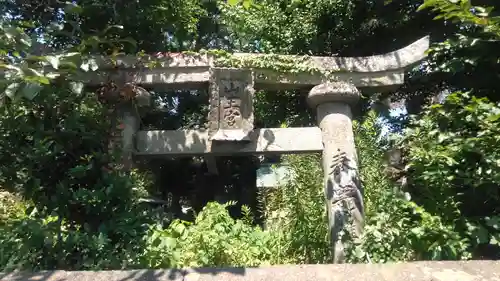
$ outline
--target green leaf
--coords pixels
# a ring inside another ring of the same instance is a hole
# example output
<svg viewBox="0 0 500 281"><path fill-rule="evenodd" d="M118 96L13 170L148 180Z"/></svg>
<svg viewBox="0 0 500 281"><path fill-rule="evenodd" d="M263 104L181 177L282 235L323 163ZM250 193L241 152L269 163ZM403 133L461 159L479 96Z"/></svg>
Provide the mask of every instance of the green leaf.
<svg viewBox="0 0 500 281"><path fill-rule="evenodd" d="M80 66L80 68L86 72L89 71L89 63L90 62L87 61L83 62Z"/></svg>
<svg viewBox="0 0 500 281"><path fill-rule="evenodd" d="M164 237L160 237L160 241L161 241L159 245L160 249L161 247L174 248L177 242L176 239L173 238L168 236L162 236Z"/></svg>
<svg viewBox="0 0 500 281"><path fill-rule="evenodd" d="M68 52L70 53L66 53L59 56L62 57L67 58L74 57L79 58L81 55L81 53L77 52Z"/></svg>
<svg viewBox="0 0 500 281"><path fill-rule="evenodd" d="M81 14L79 13L83 12L83 8L75 3L70 2L66 2L66 5L64 9L64 12L68 14Z"/></svg>
<svg viewBox="0 0 500 281"><path fill-rule="evenodd" d="M64 29L64 24L56 22L52 22L47 28L48 31L60 31Z"/></svg>
<svg viewBox="0 0 500 281"><path fill-rule="evenodd" d="M33 79L33 80L45 85L49 85L50 83L50 81L48 77L40 76L37 77Z"/></svg>
<svg viewBox="0 0 500 281"><path fill-rule="evenodd" d="M76 64L74 62L70 61L60 61L61 65L62 66L75 70L78 68Z"/></svg>
<svg viewBox="0 0 500 281"><path fill-rule="evenodd" d="M13 39L17 37L19 33L19 30L17 28L13 27L7 27L3 29L5 36L9 39Z"/></svg>
<svg viewBox="0 0 500 281"><path fill-rule="evenodd" d="M97 63L95 59L90 59L88 60L83 62L80 66L81 69L85 71L89 71L90 70L95 71L99 68Z"/></svg>
<svg viewBox="0 0 500 281"><path fill-rule="evenodd" d="M14 98L21 84L19 83L12 83L6 88L5 92L4 92L6 96L10 98Z"/></svg>
<svg viewBox="0 0 500 281"><path fill-rule="evenodd" d="M425 1L427 2L423 2L425 3L421 5L417 8L417 12L419 12L427 8L429 7L427 6L431 6L427 3L429 1Z"/></svg>
<svg viewBox="0 0 500 281"><path fill-rule="evenodd" d="M182 234L185 230L186 229L185 225L179 222L172 226L172 227L175 233L179 235L183 235Z"/></svg>
<svg viewBox="0 0 500 281"><path fill-rule="evenodd" d="M49 62L53 68L58 69L60 62L58 57L54 56L46 56L45 58L47 62Z"/></svg>
<svg viewBox="0 0 500 281"><path fill-rule="evenodd" d="M19 42L20 42L27 47L31 47L32 45L32 41L31 39L27 34L23 33L19 36L22 38L19 38Z"/></svg>
<svg viewBox="0 0 500 281"><path fill-rule="evenodd" d="M39 84L31 83L26 83L21 91L21 92L23 96L24 97L30 100L31 100L36 97L43 88L44 87Z"/></svg>
<svg viewBox="0 0 500 281"><path fill-rule="evenodd" d="M92 166L90 165L79 165L77 166L70 169L69 168L69 172L71 175L76 177L81 176L83 175L85 171L89 170Z"/></svg>
<svg viewBox="0 0 500 281"><path fill-rule="evenodd" d="M28 68L24 69L24 70L30 73L35 76L42 77L44 76L43 73L36 69L32 68Z"/></svg>
<svg viewBox="0 0 500 281"><path fill-rule="evenodd" d="M70 88L72 92L79 95L80 94L81 94L84 87L84 84L81 82L70 82Z"/></svg>
<svg viewBox="0 0 500 281"><path fill-rule="evenodd" d="M498 241L498 239L494 236L492 236L489 242L489 244L496 245L500 245L500 241Z"/></svg>
<svg viewBox="0 0 500 281"><path fill-rule="evenodd" d="M483 227L479 227L477 233L476 232L477 238L477 240L479 244L488 243L489 241L489 234L487 230Z"/></svg>
<svg viewBox="0 0 500 281"><path fill-rule="evenodd" d="M252 4L252 1L250 0L243 0L242 5L243 3L243 7L246 9L249 9Z"/></svg>
<svg viewBox="0 0 500 281"><path fill-rule="evenodd" d="M93 71L96 71L99 67L95 59L90 59L89 62L90 69Z"/></svg>
<svg viewBox="0 0 500 281"><path fill-rule="evenodd" d="M498 120L499 118L500 120L500 114L495 114L497 115L491 115L487 117L487 121L494 122Z"/></svg>
<svg viewBox="0 0 500 281"><path fill-rule="evenodd" d="M101 35L105 35L106 34L112 29L118 29L123 30L123 26L121 25L111 25L107 27L101 32Z"/></svg>
<svg viewBox="0 0 500 281"><path fill-rule="evenodd" d="M495 217L489 218L486 219L486 224L491 227L495 229L496 230L500 230L500 217L496 216Z"/></svg>

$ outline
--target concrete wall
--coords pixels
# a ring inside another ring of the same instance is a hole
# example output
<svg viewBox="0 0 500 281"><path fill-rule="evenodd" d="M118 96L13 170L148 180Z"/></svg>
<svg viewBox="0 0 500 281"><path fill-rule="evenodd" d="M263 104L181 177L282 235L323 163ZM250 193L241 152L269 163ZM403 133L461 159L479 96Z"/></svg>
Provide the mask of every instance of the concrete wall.
<svg viewBox="0 0 500 281"><path fill-rule="evenodd" d="M361 281L500 281L500 261L479 261L457 262L421 262L390 264L370 264L304 265L279 266L256 268L227 268L171 270L150 270L78 272L56 271L33 273L15 273L7 275L0 274L0 280L11 281L36 281L70 281L74 280L91 281L164 281L170 280L179 281L237 281L242 280L265 281L346 281L350 280Z"/></svg>

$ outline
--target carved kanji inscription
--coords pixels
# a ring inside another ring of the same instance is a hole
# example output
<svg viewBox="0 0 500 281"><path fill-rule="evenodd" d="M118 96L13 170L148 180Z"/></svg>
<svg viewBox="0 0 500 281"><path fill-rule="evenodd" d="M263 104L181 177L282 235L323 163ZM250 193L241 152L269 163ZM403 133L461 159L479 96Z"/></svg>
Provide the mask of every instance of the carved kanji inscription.
<svg viewBox="0 0 500 281"><path fill-rule="evenodd" d="M253 97L254 93L252 72L248 70L225 68L215 68L211 70L209 128L212 140L223 141L243 141L248 139L248 133L253 130Z"/></svg>

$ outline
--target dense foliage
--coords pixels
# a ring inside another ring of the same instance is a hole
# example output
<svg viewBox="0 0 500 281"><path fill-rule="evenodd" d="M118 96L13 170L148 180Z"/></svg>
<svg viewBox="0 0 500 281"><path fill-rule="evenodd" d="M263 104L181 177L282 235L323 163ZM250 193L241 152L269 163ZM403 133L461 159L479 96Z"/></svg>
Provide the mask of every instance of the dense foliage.
<svg viewBox="0 0 500 281"><path fill-rule="evenodd" d="M110 102L102 97L103 92L83 86L78 76L98 67L90 55L144 52L193 51L216 49L287 54L344 55L365 55L391 51L430 33L433 43L427 60L409 72L407 83L396 92L365 97L358 109L355 130L361 176L365 191L366 216L364 234L356 240L343 233L349 243L347 259L351 262L380 262L437 259L498 258L500 254L499 135L500 106L498 102L500 19L492 6L499 3L483 0L475 7L468 0L382 1L351 0L343 1L130 1L112 5L103 0L87 0L76 3L7 0L2 2L0 24L1 105L0 112L0 270L23 269L87 269L154 268L197 266L252 266L289 263L326 263L331 261L319 155L293 155L281 157L293 170L293 180L284 186L268 190L256 190L254 170L261 163L257 157L230 157L217 159L220 176L206 175L206 163L199 158L140 161L139 169L127 173L120 165L120 146L109 146L112 135L121 129L115 114L123 101ZM152 91L153 105L142 117L143 126L152 129L201 128L206 117L206 91ZM256 97L256 127L309 126L314 124L313 115L305 102L305 90L257 92ZM381 116L387 116L387 97L403 102L411 115L385 120L390 129L389 136L382 134ZM265 62L264 67L283 68L302 67L301 62L277 60ZM388 162L386 155L396 150L403 156ZM152 196L159 205L144 203Z"/></svg>
<svg viewBox="0 0 500 281"><path fill-rule="evenodd" d="M408 178L408 189L412 194L415 201L420 203L433 214L439 216L443 222L454 226L455 230L465 233L471 248L478 246L482 247L489 244L498 245L499 231L498 219L500 214L498 189L500 184L498 176L499 158L497 149L498 137L498 118L500 111L499 104L491 103L485 98L479 98L463 93L454 93L449 95L444 103L431 106L425 110L423 118L413 119L399 145L406 150L405 159Z"/></svg>
<svg viewBox="0 0 500 281"><path fill-rule="evenodd" d="M76 52L49 56L33 56L28 52L34 41L27 35L22 27L6 22L1 26L3 41L2 52L2 66L6 71L6 79L2 81L5 88L2 107L0 146L5 153L0 154L0 181L2 188L20 196L25 200L24 215L16 215L2 222L2 248L1 263L3 268L28 267L37 269L60 268L84 268L119 267L127 264L131 254L142 248L137 242L140 234L145 231L149 218L144 216L143 209L137 202L138 196L144 188L143 178L137 174L127 174L115 165L119 156L119 149L109 149L109 137L113 127L112 118L113 112L103 104L95 93L86 91L81 83L72 78L94 66L86 57L85 50L92 48L91 44L103 39L84 40L70 48ZM77 7L69 3L67 10Z"/></svg>

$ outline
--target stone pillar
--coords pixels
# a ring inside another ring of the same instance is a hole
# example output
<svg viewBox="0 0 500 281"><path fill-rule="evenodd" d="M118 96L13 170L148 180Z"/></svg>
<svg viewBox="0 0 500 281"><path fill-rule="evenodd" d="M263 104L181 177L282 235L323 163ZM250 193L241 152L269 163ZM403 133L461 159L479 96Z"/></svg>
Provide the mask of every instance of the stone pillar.
<svg viewBox="0 0 500 281"><path fill-rule="evenodd" d="M355 236L361 234L363 223L363 194L357 171L357 157L352 126L352 118L351 105L358 101L360 94L355 86L346 82L330 82L313 87L308 96L308 105L317 110L317 121L322 132L322 139L324 147L322 158L324 174L324 184L331 243L334 263L342 263L345 257L344 252L344 245L341 238L341 234L346 232Z"/></svg>
<svg viewBox="0 0 500 281"><path fill-rule="evenodd" d="M141 107L146 107L150 105L150 96L149 92L142 88L134 85L132 90L134 91L135 99L123 101L118 105L118 112L117 110L119 126L118 126L121 130L122 165L125 171L128 171L134 167L133 156L136 149L135 144L135 140L136 134L139 130L141 121L140 122L139 109Z"/></svg>
<svg viewBox="0 0 500 281"><path fill-rule="evenodd" d="M122 160L123 168L127 171L133 168L133 153L135 149L134 141L136 132L140 129L140 118L136 112L136 108L130 103L128 103L123 105L120 111L122 126L121 137L122 141L121 145L122 151Z"/></svg>

